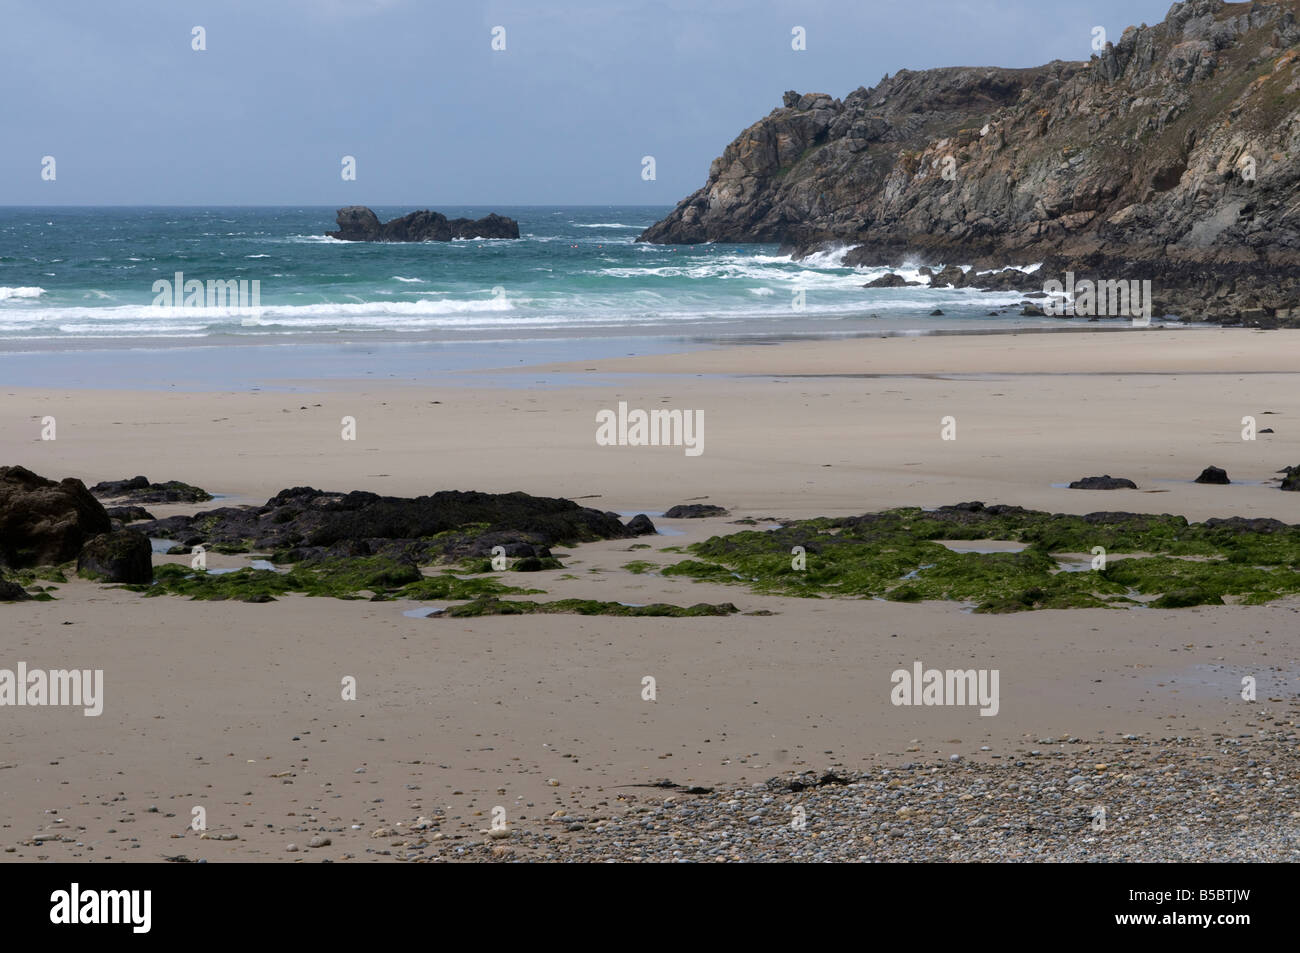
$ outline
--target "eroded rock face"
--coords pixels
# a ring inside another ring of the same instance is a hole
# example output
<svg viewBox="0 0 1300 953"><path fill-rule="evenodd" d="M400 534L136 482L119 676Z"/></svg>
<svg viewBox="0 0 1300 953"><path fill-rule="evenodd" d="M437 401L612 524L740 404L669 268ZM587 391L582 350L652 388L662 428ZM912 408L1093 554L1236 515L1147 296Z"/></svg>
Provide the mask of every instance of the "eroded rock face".
<svg viewBox="0 0 1300 953"><path fill-rule="evenodd" d="M287 562L326 556L386 555L426 560L490 557L494 547L501 546L507 556L548 558L550 545L632 537L638 533L622 523L616 514L602 512L564 499L536 497L523 493L492 494L479 492L445 491L415 498L387 497L364 491L337 493L306 487L286 488L261 507L223 507L189 516L177 516L136 525L132 528L149 536L176 540L185 549L199 544L227 552L260 551L276 553Z"/></svg>
<svg viewBox="0 0 1300 953"><path fill-rule="evenodd" d="M443 214L426 210L417 211L382 224L373 211L365 206L352 206L338 210L336 218L339 230L325 233L329 237L345 241L398 242L448 241L455 239L494 238L519 239L519 229L516 221L493 213L478 220L462 218L450 220Z"/></svg>
<svg viewBox="0 0 1300 953"><path fill-rule="evenodd" d="M1043 261L1042 278L1068 270L1097 280L1151 280L1156 313L1267 326L1300 325L1300 219L1291 210L1300 178L1300 25L1291 4L1228 5L1216 0L1190 0L1173 6L1161 24L1131 28L1087 63L1057 61L1032 69L956 68L901 72L837 100L825 94L786 93L782 106L741 133L712 164L706 184L639 239L662 243L780 242L800 255L836 243L850 244L845 264L896 267L906 258L970 264L984 269Z"/></svg>
<svg viewBox="0 0 1300 953"><path fill-rule="evenodd" d="M0 467L0 566L13 569L63 563L76 557L87 539L112 530L110 518L104 508L77 478L68 478L56 483L20 466Z"/></svg>
<svg viewBox="0 0 1300 953"><path fill-rule="evenodd" d="M85 544L77 558L77 574L85 578L107 583L148 584L153 578L151 545L148 538L142 534L129 529L119 529L112 532L94 537Z"/></svg>

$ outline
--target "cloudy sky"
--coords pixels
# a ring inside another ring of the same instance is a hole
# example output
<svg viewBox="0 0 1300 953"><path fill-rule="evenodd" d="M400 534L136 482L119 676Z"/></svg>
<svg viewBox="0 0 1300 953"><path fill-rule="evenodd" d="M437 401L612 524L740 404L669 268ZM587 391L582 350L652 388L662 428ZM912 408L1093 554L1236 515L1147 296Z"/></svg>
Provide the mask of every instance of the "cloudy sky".
<svg viewBox="0 0 1300 953"><path fill-rule="evenodd" d="M483 0L0 0L0 205L97 204L251 205L672 204L704 183L710 162L739 131L778 105L785 89L843 95L899 69L957 65L1031 66L1055 59L1087 59L1095 25L1116 41L1126 25L1162 20L1170 0L802 0ZM356 158L356 181L341 179L344 155ZM656 180L642 179L642 156L655 156ZM55 157L55 181L40 177L44 156ZM792 50L792 29L804 27L806 50ZM505 50L492 50L494 27L503 27ZM207 49L195 51L194 28L203 27Z"/></svg>

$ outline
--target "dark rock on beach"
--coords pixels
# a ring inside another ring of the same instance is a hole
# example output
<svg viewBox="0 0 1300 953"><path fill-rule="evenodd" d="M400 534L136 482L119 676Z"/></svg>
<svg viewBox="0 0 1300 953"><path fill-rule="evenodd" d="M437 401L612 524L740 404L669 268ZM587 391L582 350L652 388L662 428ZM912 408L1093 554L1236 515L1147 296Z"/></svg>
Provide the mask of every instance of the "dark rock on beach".
<svg viewBox="0 0 1300 953"><path fill-rule="evenodd" d="M1083 478L1070 483L1069 488L1074 489L1097 490L1109 490L1125 488L1136 489L1136 485L1133 481L1123 478L1115 478L1108 475Z"/></svg>
<svg viewBox="0 0 1300 953"><path fill-rule="evenodd" d="M99 499L123 499L135 504L208 502L213 496L201 488L178 481L168 481L164 483L151 483L145 476L137 476L126 480L101 482L90 488L90 492ZM147 516L134 518L153 518Z"/></svg>
<svg viewBox="0 0 1300 953"><path fill-rule="evenodd" d="M1288 471L1281 481L1280 489L1287 491L1300 491L1300 465L1288 468Z"/></svg>
<svg viewBox="0 0 1300 953"><path fill-rule="evenodd" d="M456 239L519 239L519 230L517 221L494 213L477 220L462 218L449 220L445 215L427 210L420 210L382 224L370 208L362 206L352 206L337 210L338 231L325 233L329 237L346 241L379 242L404 242L449 241Z"/></svg>
<svg viewBox="0 0 1300 953"><path fill-rule="evenodd" d="M0 602L26 601L32 598L21 586L14 582L2 579L0 579Z"/></svg>
<svg viewBox="0 0 1300 953"><path fill-rule="evenodd" d="M151 545L147 537L133 530L121 529L107 534L96 536L86 543L77 559L77 575L102 582L132 584L148 584L152 579Z"/></svg>
<svg viewBox="0 0 1300 953"><path fill-rule="evenodd" d="M385 555L426 561L490 557L493 547L501 546L510 558L550 558L549 546L598 540L631 538L638 534L612 514L580 506L570 500L532 496L521 492L497 494L448 490L415 498L388 497L364 491L328 492L306 486L283 490L261 507L223 507L189 516L176 516L135 526L149 536L178 540L187 547L200 543L219 552L262 551L276 553L280 562L335 556Z"/></svg>
<svg viewBox="0 0 1300 953"><path fill-rule="evenodd" d="M0 567L19 568L62 563L75 558L85 542L91 537L112 531L111 520L103 507L77 478L67 478L58 483L37 475L21 466L0 467Z"/></svg>
<svg viewBox="0 0 1300 953"><path fill-rule="evenodd" d="M157 518L142 506L135 505L109 507L105 510L112 519L126 523L144 520L152 520Z"/></svg>
<svg viewBox="0 0 1300 953"><path fill-rule="evenodd" d="M1225 470L1213 466L1209 466L1203 470L1194 482L1200 484L1227 485L1231 483Z"/></svg>
<svg viewBox="0 0 1300 953"><path fill-rule="evenodd" d="M653 535L657 534L657 530L653 523L647 515L643 514L638 514L631 519L626 525L628 530L634 535Z"/></svg>
<svg viewBox="0 0 1300 953"><path fill-rule="evenodd" d="M716 505L698 504L684 504L674 506L665 513L665 518L672 519L690 519L699 518L722 517L730 514L725 508Z"/></svg>

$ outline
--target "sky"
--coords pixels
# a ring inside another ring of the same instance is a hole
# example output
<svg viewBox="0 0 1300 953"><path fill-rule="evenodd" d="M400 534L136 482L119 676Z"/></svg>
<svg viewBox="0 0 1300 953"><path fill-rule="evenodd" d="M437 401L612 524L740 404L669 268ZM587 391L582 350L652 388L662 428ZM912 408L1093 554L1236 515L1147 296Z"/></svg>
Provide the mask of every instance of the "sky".
<svg viewBox="0 0 1300 953"><path fill-rule="evenodd" d="M1024 68L1057 59L1088 59L1097 25L1115 42L1127 25L1163 20L1170 0L747 0L208 0L0 0L0 205L364 205L379 206L624 204L672 205L705 183L710 163L738 133L779 105L785 90L843 95L904 68L989 65ZM345 155L355 158L355 180L343 179ZM794 28L803 27L806 49L794 50ZM654 157L654 178L643 176L645 156Z"/></svg>

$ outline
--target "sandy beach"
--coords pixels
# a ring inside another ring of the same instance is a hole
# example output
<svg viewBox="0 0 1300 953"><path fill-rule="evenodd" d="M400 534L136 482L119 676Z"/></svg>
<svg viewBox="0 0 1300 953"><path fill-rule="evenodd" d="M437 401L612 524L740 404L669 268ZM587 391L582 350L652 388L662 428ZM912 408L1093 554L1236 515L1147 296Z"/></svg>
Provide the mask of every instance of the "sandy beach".
<svg viewBox="0 0 1300 953"><path fill-rule="evenodd" d="M733 602L744 614L723 618L496 617L466 620L406 617L418 605L289 596L266 605L153 598L76 579L59 588L57 601L0 606L7 665L104 669L105 711L12 708L0 750L3 860L335 860L659 858L708 853L699 818L675 814L692 798L734 815L727 792L803 772L835 772L861 787L835 786L835 805L807 794L808 832L854 835L843 857L921 859L940 850L880 828L888 771L937 772L995 820L950 836L968 803L948 805L934 841L948 859L1118 857L1144 839L1193 860L1212 838L1229 857L1296 859L1294 756L1300 685L1293 644L1299 602L1166 610L1053 610L978 616L953 603L789 598L623 568L636 558L664 566L681 556L660 551L742 529L732 521L854 515L899 506L932 507L974 500L1074 514L1104 510L1300 520L1300 498L1270 482L1300 455L1289 421L1300 420L1300 331L1209 330L873 338L781 343L511 370L518 387L476 387L450 373L425 382L332 381L304 391L163 392L1 387L0 458L51 478L186 480L222 497L212 504L149 506L158 517L263 500L292 485L408 496L455 488L555 496L627 515L644 512L675 535L584 544L559 554L567 567L528 579L553 599L573 597L643 603ZM890 673L918 661L937 667L1000 670L1000 711L891 705ZM619 405L703 412L703 451L596 444L596 413ZM1187 791L1166 785L1164 814L1132 801L1126 778L1167 780L1178 761L1253 783L1187 803ZM788 830L798 792L783 791L735 819L761 850L786 858L811 849ZM1032 771L1059 823L1050 837L994 835L998 813L1024 811L1023 799L989 793ZM655 514L687 501L723 505L728 517L668 521ZM688 833L637 847L632 818L645 816ZM1102 473L1134 480L1138 490L1070 491L1067 482ZM1086 830L1095 803L1115 805L1108 833ZM1227 469L1228 487L1191 482L1208 465ZM498 840L485 834L499 805L512 833ZM1242 440L1243 416L1277 432ZM194 806L206 809L207 837L188 828ZM1241 700L1242 676L1258 678L1258 702ZM1206 814L1191 835L1168 833L1188 825L1182 810ZM245 557L212 555L210 568L247 565ZM645 787L663 779L714 794ZM356 677L357 700L340 699L343 677ZM342 418L355 417L357 440L340 439ZM57 440L41 440L43 418L57 419ZM643 677L656 679L657 700L642 699ZM954 417L956 440L941 439L943 417ZM558 373L574 385L529 386Z"/></svg>

